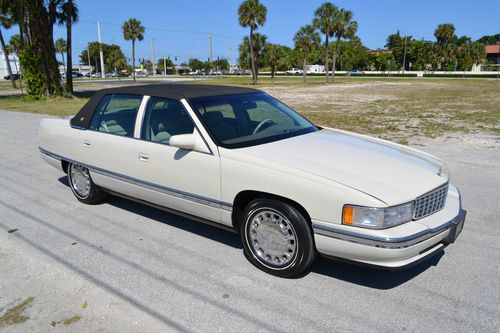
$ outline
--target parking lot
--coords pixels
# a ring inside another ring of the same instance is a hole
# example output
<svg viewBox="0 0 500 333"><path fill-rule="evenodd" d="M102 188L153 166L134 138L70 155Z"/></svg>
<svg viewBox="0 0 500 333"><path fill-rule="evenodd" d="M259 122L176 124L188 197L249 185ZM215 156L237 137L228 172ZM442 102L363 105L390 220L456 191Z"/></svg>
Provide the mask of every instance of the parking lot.
<svg viewBox="0 0 500 333"><path fill-rule="evenodd" d="M309 274L297 279L284 279L265 274L251 265L245 258L237 235L122 199L111 197L103 205L83 206L73 196L62 173L45 164L39 156L37 130L41 115L0 111L0 277L0 316L23 301L27 301L23 314L30 318L20 324L0 327L5 332L118 331L122 332L209 331L233 332L280 331L287 332L350 331L425 331L458 332L483 331L496 332L500 331L500 232L497 226L500 215L500 141L498 135L458 135L450 138L422 139L415 146L440 157L448 163L452 180L461 190L468 215L464 230L456 243L446 248L444 254L403 272L387 272L321 259L316 262Z"/></svg>

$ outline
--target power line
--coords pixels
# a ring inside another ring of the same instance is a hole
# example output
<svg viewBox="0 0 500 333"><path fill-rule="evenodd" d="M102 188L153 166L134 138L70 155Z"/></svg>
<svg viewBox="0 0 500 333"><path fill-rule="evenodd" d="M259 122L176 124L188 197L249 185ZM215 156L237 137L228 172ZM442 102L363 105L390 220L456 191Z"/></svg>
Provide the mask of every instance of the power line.
<svg viewBox="0 0 500 333"><path fill-rule="evenodd" d="M204 31L183 30L175 29L157 28L153 28L145 26L146 30L148 31L169 32L176 33L197 34L201 34L208 35L212 32ZM212 33L213 36L215 36L224 38L237 40L241 40L241 38L233 36L217 33ZM121 27L123 26L123 24L119 24L114 22L100 21L101 25L102 24ZM79 20L79 22L83 22L95 24L98 21L88 20Z"/></svg>

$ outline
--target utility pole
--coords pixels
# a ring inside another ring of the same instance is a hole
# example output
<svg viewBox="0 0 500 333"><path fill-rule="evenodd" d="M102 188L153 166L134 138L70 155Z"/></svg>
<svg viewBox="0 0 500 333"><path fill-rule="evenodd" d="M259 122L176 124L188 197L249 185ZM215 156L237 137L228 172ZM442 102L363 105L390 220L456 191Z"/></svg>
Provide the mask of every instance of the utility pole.
<svg viewBox="0 0 500 333"><path fill-rule="evenodd" d="M151 38L152 54L153 73L153 76L156 76L156 68L155 63L154 46L154 40L155 39Z"/></svg>
<svg viewBox="0 0 500 333"><path fill-rule="evenodd" d="M403 68L402 72L404 75L405 69L406 53L407 40L407 36L405 36L404 51L403 64Z"/></svg>
<svg viewBox="0 0 500 333"><path fill-rule="evenodd" d="M209 33L210 45L210 72L212 72L212 32Z"/></svg>
<svg viewBox="0 0 500 333"><path fill-rule="evenodd" d="M164 54L164 60L163 58L164 62L164 74L166 77L167 73L166 62L166 58Z"/></svg>
<svg viewBox="0 0 500 333"><path fill-rule="evenodd" d="M231 73L232 63L232 48L230 48L229 61L230 68L229 69L229 73Z"/></svg>
<svg viewBox="0 0 500 333"><path fill-rule="evenodd" d="M100 27L100 23L98 20L97 23L98 36L100 55L101 73L101 77L104 78L105 78L105 74L104 59L102 48L101 36Z"/></svg>
<svg viewBox="0 0 500 333"><path fill-rule="evenodd" d="M92 72L92 68L90 60L90 42L88 43L87 52L88 57L89 71L89 79L91 76Z"/></svg>

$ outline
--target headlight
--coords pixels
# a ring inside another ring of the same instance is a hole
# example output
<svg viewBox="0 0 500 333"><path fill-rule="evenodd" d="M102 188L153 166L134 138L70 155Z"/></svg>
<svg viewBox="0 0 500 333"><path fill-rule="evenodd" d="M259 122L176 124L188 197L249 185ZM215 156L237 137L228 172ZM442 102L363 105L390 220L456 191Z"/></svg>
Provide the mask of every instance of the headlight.
<svg viewBox="0 0 500 333"><path fill-rule="evenodd" d="M412 220L414 206L414 202L404 204L385 208L366 207L351 205L345 205L343 209L343 215L342 224L349 225L374 229L382 229L392 227Z"/></svg>

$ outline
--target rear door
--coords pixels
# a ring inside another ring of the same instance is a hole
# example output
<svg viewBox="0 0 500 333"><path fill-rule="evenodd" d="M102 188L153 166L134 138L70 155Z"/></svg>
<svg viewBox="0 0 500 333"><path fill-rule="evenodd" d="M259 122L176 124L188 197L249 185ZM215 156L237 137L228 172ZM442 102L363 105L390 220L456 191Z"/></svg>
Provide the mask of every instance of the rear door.
<svg viewBox="0 0 500 333"><path fill-rule="evenodd" d="M206 152L189 151L170 146L169 142L171 137L175 135L196 133L198 130L189 114L180 101L163 98L150 97L142 117L142 124L140 133L136 133L141 137L134 146L136 171L135 176L143 182L138 190L141 199L213 221L220 222L221 217L220 186L220 157L207 146Z"/></svg>
<svg viewBox="0 0 500 333"><path fill-rule="evenodd" d="M94 182L104 188L135 197L137 193L135 182L131 177L134 172L136 160L134 135L138 112L144 99L143 95L112 94L104 96L93 116L89 129L82 131L80 137L82 148L81 160L88 165Z"/></svg>

